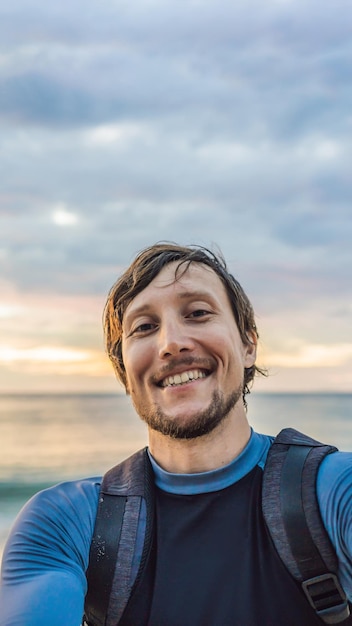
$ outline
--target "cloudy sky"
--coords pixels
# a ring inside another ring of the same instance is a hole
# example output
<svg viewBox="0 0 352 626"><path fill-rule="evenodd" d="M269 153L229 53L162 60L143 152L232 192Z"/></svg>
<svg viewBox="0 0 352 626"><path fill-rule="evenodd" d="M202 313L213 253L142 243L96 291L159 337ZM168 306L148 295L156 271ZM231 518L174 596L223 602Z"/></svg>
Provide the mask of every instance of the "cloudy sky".
<svg viewBox="0 0 352 626"><path fill-rule="evenodd" d="M49 3L42 0L14 0L0 8L0 391L111 391L118 388L103 349L101 315L108 290L120 272L142 247L163 239L220 247L233 271L253 301L261 336L260 363L269 368L270 377L257 383L258 390L352 391L352 176L352 5L350 0L142 0L78 0Z"/></svg>

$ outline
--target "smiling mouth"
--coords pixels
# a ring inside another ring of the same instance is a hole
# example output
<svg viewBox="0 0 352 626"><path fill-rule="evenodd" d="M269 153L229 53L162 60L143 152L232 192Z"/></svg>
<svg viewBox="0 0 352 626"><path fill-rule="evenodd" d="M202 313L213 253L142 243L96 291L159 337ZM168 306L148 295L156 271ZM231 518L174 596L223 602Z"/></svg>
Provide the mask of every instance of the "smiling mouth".
<svg viewBox="0 0 352 626"><path fill-rule="evenodd" d="M208 373L202 370L195 369L193 370L186 371L179 374L172 375L165 378L159 383L162 388L173 386L178 386L187 384L195 380L207 377Z"/></svg>

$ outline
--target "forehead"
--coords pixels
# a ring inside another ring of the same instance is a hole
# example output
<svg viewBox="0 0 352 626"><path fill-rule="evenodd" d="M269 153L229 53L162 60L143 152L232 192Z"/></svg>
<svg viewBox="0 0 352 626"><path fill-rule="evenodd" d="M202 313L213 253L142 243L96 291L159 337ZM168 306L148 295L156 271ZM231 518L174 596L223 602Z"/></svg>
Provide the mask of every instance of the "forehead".
<svg viewBox="0 0 352 626"><path fill-rule="evenodd" d="M222 282L218 276L211 267L199 262L183 263L183 264L178 261L167 264L143 291L146 291L149 287L156 288L161 288L171 286L197 285L199 282L210 281L214 283L218 283L220 290L223 286Z"/></svg>
<svg viewBox="0 0 352 626"><path fill-rule="evenodd" d="M135 297L128 305L125 313L129 313L143 305L147 305L151 306L161 299L169 298L171 294L181 298L189 298L201 296L223 299L227 299L227 295L225 287L222 281L213 269L206 265L198 262L192 262L188 266L177 261L167 264L152 281L139 293Z"/></svg>

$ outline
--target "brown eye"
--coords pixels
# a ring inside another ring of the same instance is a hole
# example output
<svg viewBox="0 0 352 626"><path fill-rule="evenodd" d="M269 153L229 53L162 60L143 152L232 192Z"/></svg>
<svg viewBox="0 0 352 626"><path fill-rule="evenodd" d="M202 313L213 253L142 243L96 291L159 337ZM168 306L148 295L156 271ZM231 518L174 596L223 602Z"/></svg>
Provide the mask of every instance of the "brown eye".
<svg viewBox="0 0 352 626"><path fill-rule="evenodd" d="M209 312L205 310L199 309L194 311L193 311L190 316L191 317L201 317L209 314Z"/></svg>
<svg viewBox="0 0 352 626"><path fill-rule="evenodd" d="M141 333L146 332L154 328L155 325L151 323L144 323L135 328L133 332L139 332Z"/></svg>

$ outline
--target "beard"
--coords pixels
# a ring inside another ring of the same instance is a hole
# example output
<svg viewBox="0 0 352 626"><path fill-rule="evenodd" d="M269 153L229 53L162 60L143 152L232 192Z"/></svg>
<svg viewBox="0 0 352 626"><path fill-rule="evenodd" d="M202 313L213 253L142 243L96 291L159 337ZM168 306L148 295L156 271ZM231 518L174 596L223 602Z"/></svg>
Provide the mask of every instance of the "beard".
<svg viewBox="0 0 352 626"><path fill-rule="evenodd" d="M148 408L141 406L135 407L141 419L152 429L162 434L170 437L174 439L192 439L206 435L212 432L217 426L223 422L237 403L242 397L242 385L239 388L226 396L218 391L214 391L210 404L203 410L182 422L178 419L172 417L165 413L158 407Z"/></svg>

